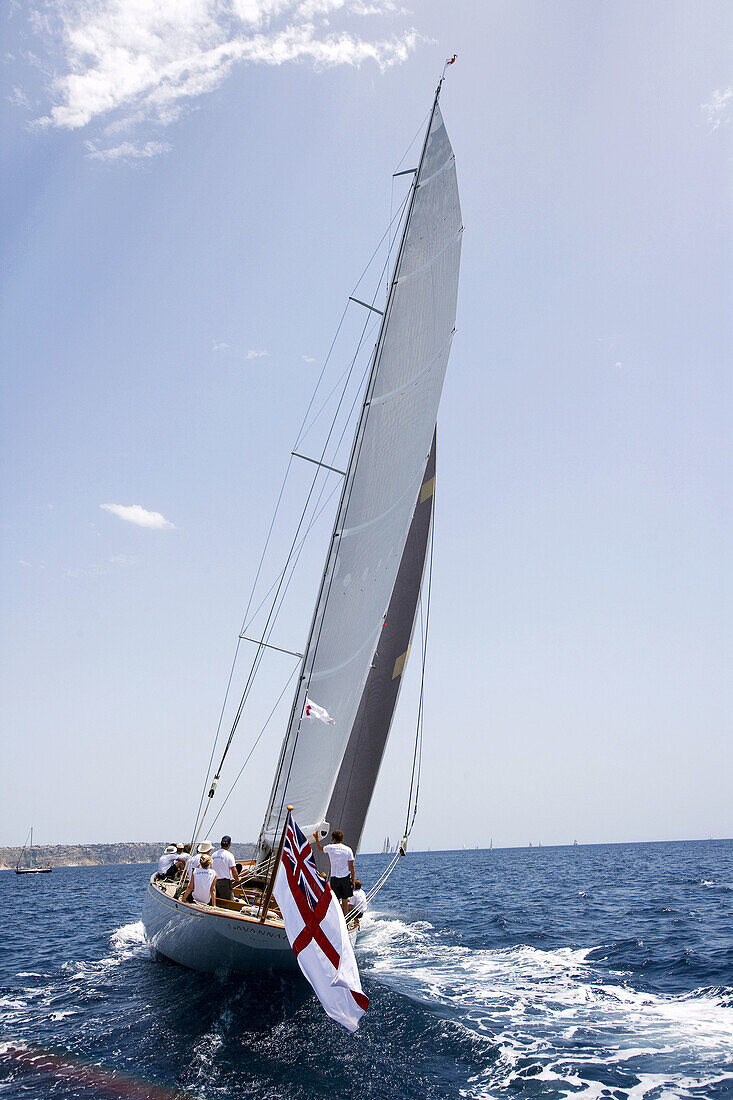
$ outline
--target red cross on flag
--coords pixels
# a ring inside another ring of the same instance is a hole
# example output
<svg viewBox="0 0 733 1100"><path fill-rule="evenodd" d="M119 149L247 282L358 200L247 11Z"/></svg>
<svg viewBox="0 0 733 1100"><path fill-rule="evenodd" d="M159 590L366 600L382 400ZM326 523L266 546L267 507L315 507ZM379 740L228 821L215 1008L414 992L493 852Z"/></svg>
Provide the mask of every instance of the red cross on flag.
<svg viewBox="0 0 733 1100"><path fill-rule="evenodd" d="M286 933L302 972L310 983L328 1015L353 1033L370 1002L363 993L355 957L342 910L329 885L319 876L310 845L289 813L285 832L281 858L275 880L273 893L283 917Z"/></svg>

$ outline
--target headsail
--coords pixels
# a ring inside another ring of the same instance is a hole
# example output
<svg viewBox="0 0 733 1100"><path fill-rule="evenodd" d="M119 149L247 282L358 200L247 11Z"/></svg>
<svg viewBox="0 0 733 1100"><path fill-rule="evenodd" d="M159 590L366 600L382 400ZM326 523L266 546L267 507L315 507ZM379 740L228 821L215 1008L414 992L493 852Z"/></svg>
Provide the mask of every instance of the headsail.
<svg viewBox="0 0 733 1100"><path fill-rule="evenodd" d="M462 228L454 157L439 108L436 94L366 391L291 715L261 836L261 853L269 847L282 824L284 807L288 802L307 833L323 823L353 728L392 595L429 454L455 323ZM303 717L306 693L334 718L335 725L327 726Z"/></svg>

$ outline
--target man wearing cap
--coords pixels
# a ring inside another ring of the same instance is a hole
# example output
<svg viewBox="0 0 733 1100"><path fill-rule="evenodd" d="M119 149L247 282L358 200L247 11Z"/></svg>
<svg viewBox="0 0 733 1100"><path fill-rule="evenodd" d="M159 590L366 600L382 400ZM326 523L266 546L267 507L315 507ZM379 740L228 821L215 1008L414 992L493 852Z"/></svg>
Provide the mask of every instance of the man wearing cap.
<svg viewBox="0 0 733 1100"><path fill-rule="evenodd" d="M232 883L238 884L239 876L234 856L230 851L231 837L226 835L221 838L221 847L212 854L213 869L216 873L216 897L228 900L233 900Z"/></svg>

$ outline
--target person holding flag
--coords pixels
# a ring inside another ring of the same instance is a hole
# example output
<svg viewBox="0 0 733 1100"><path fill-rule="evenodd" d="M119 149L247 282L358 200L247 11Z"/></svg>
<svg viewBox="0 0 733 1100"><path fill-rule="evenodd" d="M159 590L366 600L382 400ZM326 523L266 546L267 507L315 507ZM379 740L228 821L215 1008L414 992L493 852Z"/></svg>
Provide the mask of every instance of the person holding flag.
<svg viewBox="0 0 733 1100"><path fill-rule="evenodd" d="M336 828L332 833L333 843L322 846L316 833L313 838L317 848L328 856L330 864L329 882L334 894L341 904L342 911L346 916L349 906L349 900L353 893L355 878L355 867L354 854L351 848L343 843L343 832Z"/></svg>

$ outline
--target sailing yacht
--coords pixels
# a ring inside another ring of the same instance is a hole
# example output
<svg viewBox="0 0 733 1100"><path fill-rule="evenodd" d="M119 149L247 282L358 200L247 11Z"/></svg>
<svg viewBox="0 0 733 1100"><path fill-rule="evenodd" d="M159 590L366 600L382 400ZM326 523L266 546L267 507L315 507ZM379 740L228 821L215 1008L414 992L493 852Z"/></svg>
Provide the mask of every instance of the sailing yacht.
<svg viewBox="0 0 733 1100"><path fill-rule="evenodd" d="M181 885L150 877L142 916L152 952L199 971L220 971L294 967L296 963L271 888L288 809L306 836L326 837L333 827L341 829L352 848L357 849L387 740L409 652L432 528L438 407L455 328L462 225L454 156L439 106L442 78L436 91L417 167L413 173L402 230L386 300L381 319L337 512L287 726L254 859L244 868L242 888L231 902L219 898L216 908L180 901ZM209 803L214 797L221 770L220 764L209 790ZM310 716L312 710L325 712L329 725ZM405 836L394 860L406 851Z"/></svg>
<svg viewBox="0 0 733 1100"><path fill-rule="evenodd" d="M33 826L30 829L30 844L27 843L28 837L21 851L15 870L16 874L21 875L34 874L51 873L53 869L51 865L39 866L34 866L33 845ZM29 865L26 867L20 867L27 846L29 850Z"/></svg>

